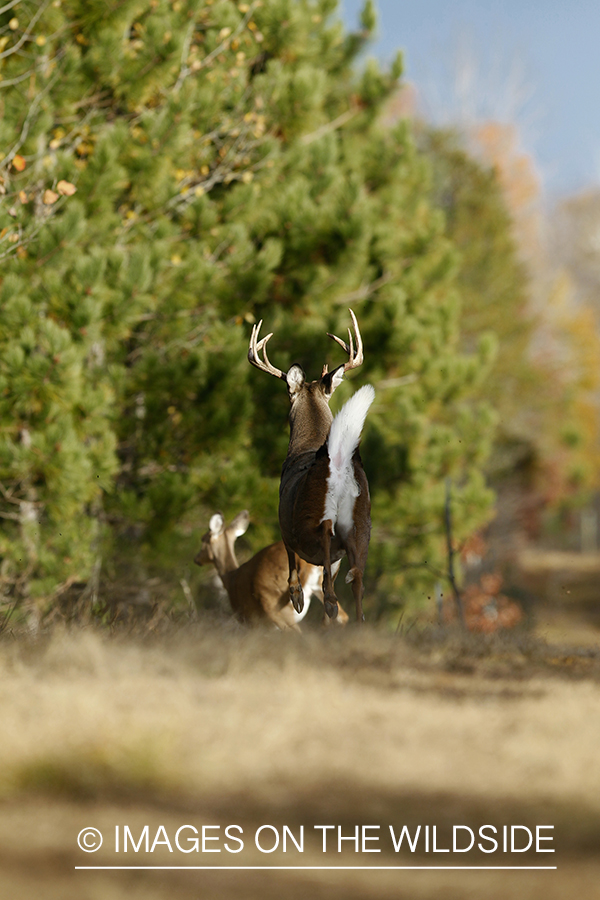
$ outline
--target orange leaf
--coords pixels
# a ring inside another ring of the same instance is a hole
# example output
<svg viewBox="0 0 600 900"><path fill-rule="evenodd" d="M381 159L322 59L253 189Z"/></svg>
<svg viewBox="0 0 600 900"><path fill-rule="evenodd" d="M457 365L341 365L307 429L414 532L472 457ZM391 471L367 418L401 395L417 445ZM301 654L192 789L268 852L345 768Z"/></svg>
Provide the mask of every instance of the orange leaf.
<svg viewBox="0 0 600 900"><path fill-rule="evenodd" d="M60 180L57 185L57 189L58 193L64 196L71 196L77 191L75 185L65 180Z"/></svg>
<svg viewBox="0 0 600 900"><path fill-rule="evenodd" d="M59 195L51 189L46 189L43 195L43 203L46 205L51 205L59 199Z"/></svg>
<svg viewBox="0 0 600 900"><path fill-rule="evenodd" d="M16 154L12 161L12 166L16 171L21 172L26 168L26 162L22 155Z"/></svg>

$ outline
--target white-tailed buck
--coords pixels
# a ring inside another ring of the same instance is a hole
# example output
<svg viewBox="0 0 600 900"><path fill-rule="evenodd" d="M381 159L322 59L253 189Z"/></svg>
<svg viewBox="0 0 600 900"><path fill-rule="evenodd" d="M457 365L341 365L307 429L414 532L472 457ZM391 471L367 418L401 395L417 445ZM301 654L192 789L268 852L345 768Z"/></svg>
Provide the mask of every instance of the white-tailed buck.
<svg viewBox="0 0 600 900"><path fill-rule="evenodd" d="M303 590L299 573L302 560L324 568L323 589L325 610L332 619L338 615L338 603L333 584L332 565L347 553L350 567L345 581L352 584L358 621L362 621L363 574L366 564L371 525L369 489L358 448L364 420L374 397L374 388L367 384L350 398L334 419L329 407L330 398L346 372L363 363L363 345L356 317L350 309L356 340L356 348L349 328L349 344L332 334L327 334L345 350L350 360L329 373L327 365L323 366L321 378L307 383L302 367L293 364L286 374L271 364L267 356L266 346L273 333L259 340L260 322L252 328L248 358L254 366L286 382L290 400L290 438L287 456L283 464L280 487L279 519L282 536L288 556L290 600L299 613L303 608Z"/></svg>
<svg viewBox="0 0 600 900"><path fill-rule="evenodd" d="M223 516L218 513L211 517L208 532L203 536L201 549L194 558L194 562L199 565L213 563L228 594L233 612L240 621L247 623L270 621L282 630L289 629L300 630L298 624L307 612L311 595L315 595L323 602L323 594L321 588L322 570L302 560L298 574L307 599L303 612L297 613L290 602L288 586L288 559L284 544L280 541L265 548L244 564L238 567L234 546L236 538L245 533L249 523L249 514L245 510L236 516L229 526L225 526ZM339 624L346 624L348 616L340 607Z"/></svg>

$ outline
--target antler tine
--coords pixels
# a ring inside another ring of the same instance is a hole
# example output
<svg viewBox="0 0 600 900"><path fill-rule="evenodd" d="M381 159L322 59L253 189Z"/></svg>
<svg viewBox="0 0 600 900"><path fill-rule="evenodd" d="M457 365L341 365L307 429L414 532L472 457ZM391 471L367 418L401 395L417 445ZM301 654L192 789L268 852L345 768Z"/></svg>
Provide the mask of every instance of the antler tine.
<svg viewBox="0 0 600 900"><path fill-rule="evenodd" d="M262 318L258 324L253 325L250 341L248 355L248 359L250 363L261 370L280 378L286 381L286 376L282 371L271 364L267 356L266 345L274 333L270 333L258 341L259 332L262 325ZM262 350L262 359L259 357Z"/></svg>
<svg viewBox="0 0 600 900"><path fill-rule="evenodd" d="M361 365L364 359L362 338L359 329L357 320L354 312L349 309L356 338L356 348L355 350L351 329L348 329L349 339L348 344L338 337L328 332L328 336L338 343L345 351L349 355L349 360L344 366L344 372L348 371Z"/></svg>

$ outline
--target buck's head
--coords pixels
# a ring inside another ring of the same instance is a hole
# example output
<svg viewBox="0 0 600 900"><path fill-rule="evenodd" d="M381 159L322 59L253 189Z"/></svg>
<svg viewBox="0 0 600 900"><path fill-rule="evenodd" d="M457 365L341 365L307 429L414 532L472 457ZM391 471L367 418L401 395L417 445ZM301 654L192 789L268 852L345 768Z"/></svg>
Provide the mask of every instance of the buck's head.
<svg viewBox="0 0 600 900"><path fill-rule="evenodd" d="M363 344L356 318L352 310L350 312L356 338L356 349L351 330L348 328L349 342L347 343L332 334L327 334L342 347L348 355L349 360L329 373L327 365L323 366L321 377L314 381L307 381L304 371L299 365L295 364L285 373L271 364L267 355L266 346L273 334L269 334L260 340L258 338L262 320L257 325L253 326L248 355L250 363L260 369L285 381L291 405L290 416L291 433L290 442L290 452L294 449L316 449L325 441L333 417L329 408L330 398L348 370L358 367L363 361Z"/></svg>

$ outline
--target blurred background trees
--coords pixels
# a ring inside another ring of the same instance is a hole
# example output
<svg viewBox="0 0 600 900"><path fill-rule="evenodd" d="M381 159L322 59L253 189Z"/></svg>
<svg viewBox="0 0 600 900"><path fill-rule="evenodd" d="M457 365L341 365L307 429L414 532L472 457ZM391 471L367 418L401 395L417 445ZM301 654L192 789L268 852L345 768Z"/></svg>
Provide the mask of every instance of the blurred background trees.
<svg viewBox="0 0 600 900"><path fill-rule="evenodd" d="M157 0L21 2L0 14L1 140L0 252L3 256L0 316L0 586L4 608L52 610L66 592L95 603L102 578L105 592L130 594L142 602L181 602L199 589L190 563L210 514L220 508L227 517L249 507L255 527L248 536L254 550L277 537L278 473L286 451L288 402L285 390L253 371L246 360L250 324L262 317L273 337L271 358L282 370L299 361L312 379L339 357L325 332L344 334L350 306L356 311L367 351L359 382L372 381L378 394L364 434L363 455L372 490L374 524L369 567L371 614L391 616L405 604L427 603L445 569L444 500L450 479L456 548L493 516L493 496L485 477L502 466L514 467L514 448L539 446L542 430L534 401L544 381L527 353L538 327L497 163L483 165L445 134L424 134L404 116L391 125L383 114L402 77L401 57L383 72L374 62L356 64L375 24L373 5L366 3L358 32L345 33L332 0L264 0L248 4L221 0ZM559 445L570 463L580 437L573 432ZM336 392L335 409L354 391L349 382ZM589 339L583 318L572 346ZM588 343L589 356L588 377L596 349Z"/></svg>

